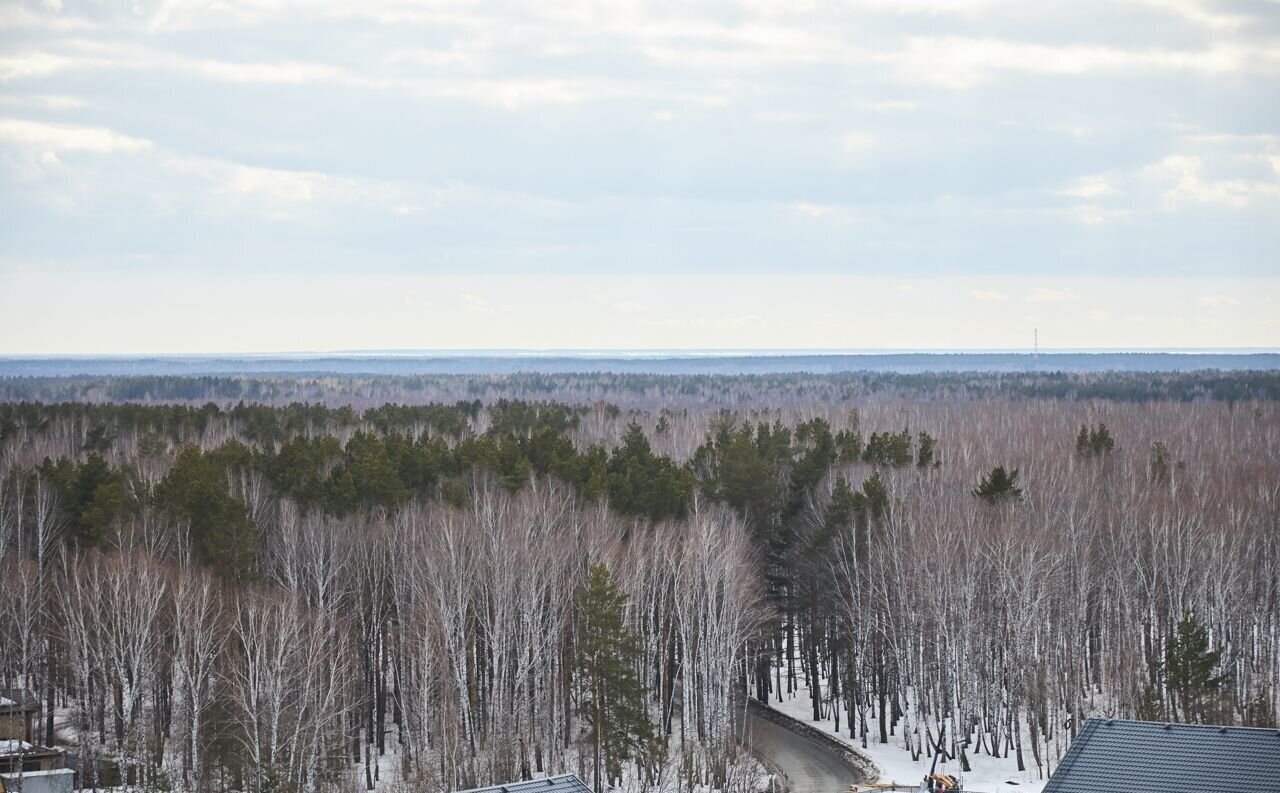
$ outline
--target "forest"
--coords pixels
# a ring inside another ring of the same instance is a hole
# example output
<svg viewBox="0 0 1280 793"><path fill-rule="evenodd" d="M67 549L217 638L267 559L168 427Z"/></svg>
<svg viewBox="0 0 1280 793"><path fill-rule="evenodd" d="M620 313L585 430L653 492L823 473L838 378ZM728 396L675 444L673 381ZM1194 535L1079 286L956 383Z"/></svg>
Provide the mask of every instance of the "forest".
<svg viewBox="0 0 1280 793"><path fill-rule="evenodd" d="M1280 696L1280 413L1274 372L1190 373L717 376L565 375L393 378L152 378L3 380L0 414L0 685L39 693L41 743L69 747L82 783L154 790L318 791L338 788L443 791L573 770L597 788L751 791L757 780L734 735L744 697L780 702L805 684L815 713L858 742L894 743L915 756L996 754L1048 775L1085 718L1094 715L1275 726Z"/></svg>

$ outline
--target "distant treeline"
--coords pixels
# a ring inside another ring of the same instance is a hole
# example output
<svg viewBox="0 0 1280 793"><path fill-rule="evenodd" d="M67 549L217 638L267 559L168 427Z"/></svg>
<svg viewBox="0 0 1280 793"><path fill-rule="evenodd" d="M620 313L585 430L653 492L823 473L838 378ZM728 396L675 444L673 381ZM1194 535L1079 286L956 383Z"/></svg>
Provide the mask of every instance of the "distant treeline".
<svg viewBox="0 0 1280 793"><path fill-rule="evenodd" d="M0 376L119 376L172 375L193 376L238 374L311 376L324 375L473 375L607 373L684 375L882 372L912 373L943 372L1131 371L1135 372L1280 369L1280 353L1272 352L1149 352L1032 352L780 353L708 353L596 354L574 353L534 354L508 353L453 354L427 353L251 356L107 356L0 359Z"/></svg>
<svg viewBox="0 0 1280 793"><path fill-rule="evenodd" d="M873 372L737 374L522 373L477 375L235 375L194 377L169 375L42 377L0 377L0 401L216 402L225 404L241 401L281 405L299 401L368 406L388 402L421 403L508 399L548 399L581 404L603 401L630 406L685 406L745 403L783 405L797 401L845 401L873 398L963 400L987 398L1093 400L1127 402L1212 400L1230 402L1280 399L1280 369L1141 372Z"/></svg>

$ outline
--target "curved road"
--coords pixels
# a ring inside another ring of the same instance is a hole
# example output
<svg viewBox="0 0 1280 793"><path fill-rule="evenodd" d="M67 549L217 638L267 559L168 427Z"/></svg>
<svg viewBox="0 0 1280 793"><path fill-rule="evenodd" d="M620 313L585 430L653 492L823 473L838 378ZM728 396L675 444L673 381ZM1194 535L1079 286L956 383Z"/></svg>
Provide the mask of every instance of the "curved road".
<svg viewBox="0 0 1280 793"><path fill-rule="evenodd" d="M861 776L831 753L807 738L753 713L748 713L745 739L752 751L785 774L789 790L793 793L848 793L852 784L865 781Z"/></svg>

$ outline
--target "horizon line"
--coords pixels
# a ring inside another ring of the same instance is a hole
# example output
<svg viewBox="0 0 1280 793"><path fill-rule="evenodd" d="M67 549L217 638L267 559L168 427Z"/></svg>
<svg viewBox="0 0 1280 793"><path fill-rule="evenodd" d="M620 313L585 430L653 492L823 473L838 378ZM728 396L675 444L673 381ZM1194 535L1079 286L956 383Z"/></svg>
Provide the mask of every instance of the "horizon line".
<svg viewBox="0 0 1280 793"><path fill-rule="evenodd" d="M1280 350L1278 346L1181 347L1059 347L1034 349L1025 347L991 348L628 348L403 348L369 349L157 352L0 352L0 360L113 359L155 358L160 359L314 358L335 357L363 358L372 357L479 357L512 358L571 357L596 358L623 357L772 357L910 355L977 355L992 354L1015 355L1110 354L1231 355L1278 354Z"/></svg>

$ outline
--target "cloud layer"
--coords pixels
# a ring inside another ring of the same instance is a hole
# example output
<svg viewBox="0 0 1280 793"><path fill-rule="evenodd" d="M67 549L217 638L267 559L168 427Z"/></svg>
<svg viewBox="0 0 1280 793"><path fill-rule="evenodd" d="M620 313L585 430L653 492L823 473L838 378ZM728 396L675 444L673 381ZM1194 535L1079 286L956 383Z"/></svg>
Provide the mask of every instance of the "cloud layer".
<svg viewBox="0 0 1280 793"><path fill-rule="evenodd" d="M1216 344L1275 345L1280 333L1268 315L1280 258L1280 6L1273 2L909 0L833 4L761 0L684 4L645 0L587 3L334 0L330 2L142 0L130 4L47 0L0 4L0 281L16 282L37 271L85 280L161 273L179 290L217 277L319 280L356 273L403 284L468 275L551 280L642 275L673 290L683 277L704 277L725 284L723 316L770 316L742 286L770 274L954 283L955 305L985 319L996 308L1009 333L1028 322L1015 306L1065 312L1078 323L1153 313L1102 303L1069 279L1205 279L1188 307L1228 323ZM504 299L471 288L422 300L471 308L463 293L485 301L491 323ZM609 311L634 320L645 300L609 293ZM689 346L710 346L713 333L690 316L665 319L688 324ZM119 295L136 315L156 303L153 295ZM932 347L966 346L940 325ZM468 311L460 335L482 327L484 311ZM519 347L523 334L514 326L494 344ZM1213 286L1225 278L1238 295Z"/></svg>

